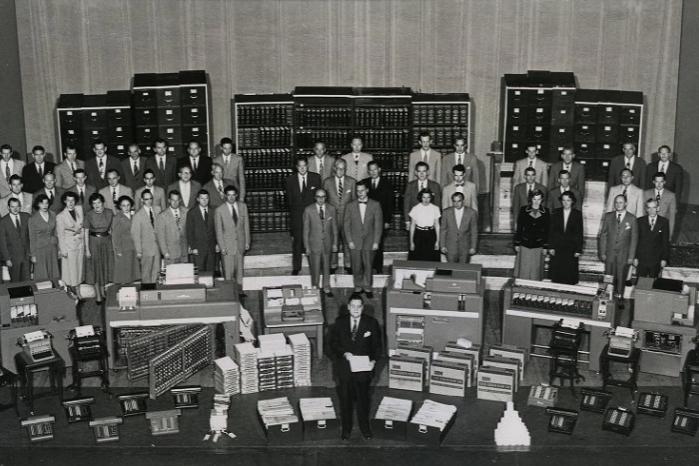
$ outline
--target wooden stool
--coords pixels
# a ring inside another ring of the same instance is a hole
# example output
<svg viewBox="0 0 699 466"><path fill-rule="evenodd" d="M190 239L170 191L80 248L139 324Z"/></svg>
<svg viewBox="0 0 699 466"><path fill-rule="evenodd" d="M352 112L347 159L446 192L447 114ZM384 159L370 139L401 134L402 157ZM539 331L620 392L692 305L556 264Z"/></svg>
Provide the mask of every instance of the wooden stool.
<svg viewBox="0 0 699 466"><path fill-rule="evenodd" d="M635 399L635 393L637 390L637 380L639 369L640 349L636 348L632 349L631 354L627 357L616 355L608 355L608 345L605 345L600 356L600 368L603 381L602 391L606 389L607 385L629 388L631 392L632 399ZM630 374L627 379L616 379L611 375L610 366L610 362L625 364L629 370Z"/></svg>
<svg viewBox="0 0 699 466"><path fill-rule="evenodd" d="M34 374L48 370L49 374L51 390L49 392L43 393L40 396L47 394L58 394L60 400L63 401L63 379L65 372L65 364L62 358L57 354L53 358L37 362L33 361L24 351L15 354L15 363L17 368L21 388L22 388L25 401L32 412L34 407L34 398L38 397L34 392Z"/></svg>
<svg viewBox="0 0 699 466"><path fill-rule="evenodd" d="M0 387L6 387L9 389L10 399L10 403L0 403L0 411L3 411L12 407L14 407L16 413L19 417L19 410L17 400L18 396L17 391L17 375L5 368L0 366Z"/></svg>

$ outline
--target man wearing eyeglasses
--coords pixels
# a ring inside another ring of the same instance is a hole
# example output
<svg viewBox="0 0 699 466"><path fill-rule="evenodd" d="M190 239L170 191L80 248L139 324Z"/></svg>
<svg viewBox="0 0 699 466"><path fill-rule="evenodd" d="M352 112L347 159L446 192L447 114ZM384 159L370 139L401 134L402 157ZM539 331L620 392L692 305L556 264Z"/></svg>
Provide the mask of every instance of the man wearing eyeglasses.
<svg viewBox="0 0 699 466"><path fill-rule="evenodd" d="M319 287L320 283L320 273L322 267L323 281L322 291L329 296L333 296L330 287L330 257L332 252L337 252L338 232L335 208L326 202L327 196L325 190L319 188L315 193L315 202L305 208L303 216L303 235L304 247L308 256L312 286Z"/></svg>
<svg viewBox="0 0 699 466"><path fill-rule="evenodd" d="M143 204L142 201L142 193L147 189L150 191L153 198L153 205L159 207L162 212L167 206L167 199L165 191L162 187L158 186L155 172L150 168L143 171L143 182L144 184L135 191L135 211L139 210Z"/></svg>

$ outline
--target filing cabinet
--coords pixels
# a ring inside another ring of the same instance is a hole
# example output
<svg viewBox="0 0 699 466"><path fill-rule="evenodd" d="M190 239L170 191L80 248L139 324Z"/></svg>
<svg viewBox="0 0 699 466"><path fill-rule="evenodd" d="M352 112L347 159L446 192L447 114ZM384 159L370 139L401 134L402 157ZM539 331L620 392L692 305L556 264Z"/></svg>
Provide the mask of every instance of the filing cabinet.
<svg viewBox="0 0 699 466"><path fill-rule="evenodd" d="M573 132L571 128L567 126L552 126L551 128L550 139L552 144L563 145L569 144L573 137Z"/></svg>
<svg viewBox="0 0 699 466"><path fill-rule="evenodd" d="M192 107L182 107L182 112L181 116L183 125L197 125L206 124L206 106L194 106Z"/></svg>
<svg viewBox="0 0 699 466"><path fill-rule="evenodd" d="M161 125L158 127L158 131L161 137L167 141L169 145L176 144L183 144L182 135L182 127L178 125L168 126Z"/></svg>
<svg viewBox="0 0 699 466"><path fill-rule="evenodd" d="M577 142L574 145L576 157L581 158L591 158L595 157L595 143Z"/></svg>
<svg viewBox="0 0 699 466"><path fill-rule="evenodd" d="M591 124L576 124L575 127L574 141L581 143L594 143L596 140L595 131L596 133L596 126Z"/></svg>
<svg viewBox="0 0 699 466"><path fill-rule="evenodd" d="M136 108L135 111L135 117L134 121L137 126L156 126L158 123L158 112L156 108Z"/></svg>
<svg viewBox="0 0 699 466"><path fill-rule="evenodd" d="M135 131L137 143L140 145L145 144L152 144L154 140L160 136L159 131L157 126L137 126Z"/></svg>
<svg viewBox="0 0 699 466"><path fill-rule="evenodd" d="M107 96L106 95L85 95L83 98L83 108L81 120L83 129L89 129L94 128L98 129L107 127Z"/></svg>
<svg viewBox="0 0 699 466"><path fill-rule="evenodd" d="M597 126L597 130L596 141L599 143L614 143L618 142L619 138L619 126L615 124L606 123L599 123Z"/></svg>
<svg viewBox="0 0 699 466"><path fill-rule="evenodd" d="M133 106L135 109L144 108L157 108L156 88L158 85L158 81L157 74L153 73L141 73L134 75L132 88L133 100Z"/></svg>
<svg viewBox="0 0 699 466"><path fill-rule="evenodd" d="M179 73L166 73L157 75L156 102L157 108L174 107L176 108L181 106L180 92Z"/></svg>
<svg viewBox="0 0 699 466"><path fill-rule="evenodd" d="M157 120L159 125L180 125L182 120L181 118L182 114L181 108L171 107L159 107L157 110Z"/></svg>

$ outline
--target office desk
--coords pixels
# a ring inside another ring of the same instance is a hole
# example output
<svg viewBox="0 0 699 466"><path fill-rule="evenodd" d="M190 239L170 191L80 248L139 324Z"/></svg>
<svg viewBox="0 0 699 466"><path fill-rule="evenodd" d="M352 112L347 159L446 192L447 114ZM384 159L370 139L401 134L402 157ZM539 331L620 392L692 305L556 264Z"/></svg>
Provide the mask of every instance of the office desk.
<svg viewBox="0 0 699 466"><path fill-rule="evenodd" d="M114 329L125 327L147 327L196 324L222 324L225 332L224 338L226 355L234 358L234 350L233 345L239 342L239 322L240 308L235 283L231 281L215 281L215 287L206 290L206 301L195 303L179 303L175 302L140 305L133 309L120 309L117 298L118 286L112 287L108 290L105 312L107 348L109 353L109 369L115 369Z"/></svg>
<svg viewBox="0 0 699 466"><path fill-rule="evenodd" d="M283 333L283 334L304 333L311 339L315 339L316 355L319 360L323 357L324 323L324 318L321 310L312 310L305 313L305 321L284 322L281 318L281 312L265 312L264 319L264 334Z"/></svg>

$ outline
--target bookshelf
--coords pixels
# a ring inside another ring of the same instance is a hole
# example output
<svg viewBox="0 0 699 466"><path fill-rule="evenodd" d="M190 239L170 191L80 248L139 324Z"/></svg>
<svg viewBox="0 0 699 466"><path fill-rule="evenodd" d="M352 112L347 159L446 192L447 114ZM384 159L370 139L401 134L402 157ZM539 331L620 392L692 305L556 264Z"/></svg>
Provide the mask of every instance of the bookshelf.
<svg viewBox="0 0 699 466"><path fill-rule="evenodd" d="M471 105L469 93L420 93L413 95L412 147L419 147L419 134L425 131L431 133L433 138L433 148L445 154L453 151L453 145L456 138L466 138L466 152L470 153L472 147L471 140Z"/></svg>

